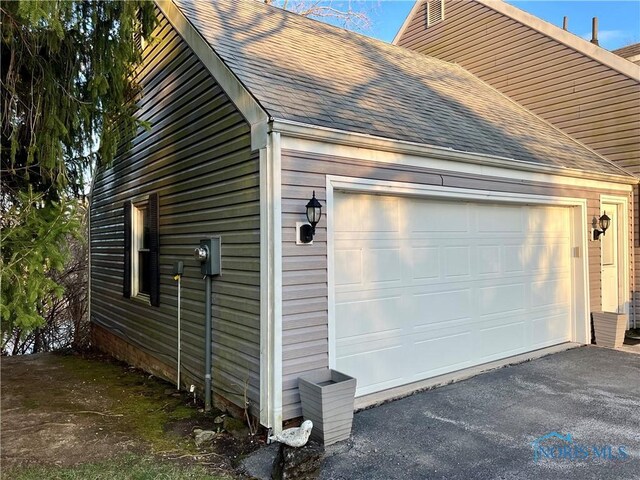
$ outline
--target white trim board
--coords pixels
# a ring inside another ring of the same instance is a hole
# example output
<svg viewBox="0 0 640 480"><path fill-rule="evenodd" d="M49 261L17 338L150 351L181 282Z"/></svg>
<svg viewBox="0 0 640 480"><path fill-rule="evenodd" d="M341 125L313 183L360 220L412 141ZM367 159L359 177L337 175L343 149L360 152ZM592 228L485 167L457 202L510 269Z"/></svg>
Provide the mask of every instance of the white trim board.
<svg viewBox="0 0 640 480"><path fill-rule="evenodd" d="M260 423L278 433L282 428L282 298L282 219L281 196L280 135L276 132L271 132L268 137L267 147L260 150L260 280L261 284L260 303Z"/></svg>
<svg viewBox="0 0 640 480"><path fill-rule="evenodd" d="M261 281L260 310L260 422L278 433L282 428L282 249L282 230L280 146L280 134L273 132L268 135L267 147L260 150L260 277Z"/></svg>
<svg viewBox="0 0 640 480"><path fill-rule="evenodd" d="M477 176L489 176L589 188L597 188L627 192L631 191L631 185L637 184L640 180L630 175L615 175L584 171L538 164L482 154L457 151L451 149L389 139L296 123L273 120L272 129L282 133L282 149L348 158L422 167Z"/></svg>
<svg viewBox="0 0 640 480"><path fill-rule="evenodd" d="M265 147L267 143L267 134L269 117L263 108L226 65L210 45L171 0L156 0L157 6L207 69L213 77L251 126L251 150L257 150Z"/></svg>
<svg viewBox="0 0 640 480"><path fill-rule="evenodd" d="M579 253L572 257L573 280L572 285L573 292L572 311L572 342L587 344L590 340L589 306L590 302L588 280L588 239L590 232L587 220L587 199L510 193L504 192L492 192L436 186L327 175L326 181L327 257L328 308L329 368L336 368L335 287L335 270L333 266L335 261L334 226L334 191L344 191L440 199L455 199L507 204L532 204L574 207L572 214L572 248Z"/></svg>

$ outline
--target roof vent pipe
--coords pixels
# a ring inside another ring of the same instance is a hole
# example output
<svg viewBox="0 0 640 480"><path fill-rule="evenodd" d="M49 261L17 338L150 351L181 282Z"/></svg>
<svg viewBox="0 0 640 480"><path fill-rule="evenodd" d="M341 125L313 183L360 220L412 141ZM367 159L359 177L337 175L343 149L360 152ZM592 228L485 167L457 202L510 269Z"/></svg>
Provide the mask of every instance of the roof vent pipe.
<svg viewBox="0 0 640 480"><path fill-rule="evenodd" d="M598 19L597 17L593 17L592 22L592 36L591 43L596 44L594 45L599 45L598 36L597 38L598 30Z"/></svg>
<svg viewBox="0 0 640 480"><path fill-rule="evenodd" d="M569 17L565 16L563 18L563 30L567 31L568 29L568 18Z"/></svg>

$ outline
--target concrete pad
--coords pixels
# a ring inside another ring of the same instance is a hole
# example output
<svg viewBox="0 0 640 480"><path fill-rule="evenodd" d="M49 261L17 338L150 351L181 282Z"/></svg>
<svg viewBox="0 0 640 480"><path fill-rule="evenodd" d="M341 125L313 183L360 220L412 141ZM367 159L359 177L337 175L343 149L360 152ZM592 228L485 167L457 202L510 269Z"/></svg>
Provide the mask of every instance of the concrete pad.
<svg viewBox="0 0 640 480"><path fill-rule="evenodd" d="M328 448L321 476L325 479L373 479L412 478L457 479L510 479L535 480L557 478L587 480L640 478L640 356L614 350L588 346L551 355L525 363L497 370L357 413L351 439ZM539 458L535 461L533 441L552 432L571 436L570 442L551 439L542 441L547 457L538 450ZM579 457L578 452L587 450L587 458ZM618 454L620 446L627 457Z"/></svg>

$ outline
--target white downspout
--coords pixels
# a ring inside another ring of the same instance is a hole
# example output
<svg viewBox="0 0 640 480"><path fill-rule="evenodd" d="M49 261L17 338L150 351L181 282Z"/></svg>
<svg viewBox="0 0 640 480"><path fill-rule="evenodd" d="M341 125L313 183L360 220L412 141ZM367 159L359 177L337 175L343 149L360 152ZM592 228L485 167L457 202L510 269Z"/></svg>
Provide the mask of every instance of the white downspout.
<svg viewBox="0 0 640 480"><path fill-rule="evenodd" d="M181 381L180 377L181 371L181 275L177 275L178 279L177 290L177 390L180 390Z"/></svg>
<svg viewBox="0 0 640 480"><path fill-rule="evenodd" d="M181 381L181 278L184 266L181 260L174 265L174 280L177 280L177 372L176 389L180 391Z"/></svg>

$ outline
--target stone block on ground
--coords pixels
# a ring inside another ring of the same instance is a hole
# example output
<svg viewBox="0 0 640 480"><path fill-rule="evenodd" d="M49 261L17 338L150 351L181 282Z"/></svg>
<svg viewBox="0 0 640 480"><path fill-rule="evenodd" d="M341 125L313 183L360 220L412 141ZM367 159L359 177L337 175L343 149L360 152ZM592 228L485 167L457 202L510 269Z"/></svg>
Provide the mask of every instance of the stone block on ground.
<svg viewBox="0 0 640 480"><path fill-rule="evenodd" d="M291 447L280 443L278 452L274 460L272 470L272 480L312 480L318 478L324 454L324 447L315 441L309 441L305 446L298 448Z"/></svg>

